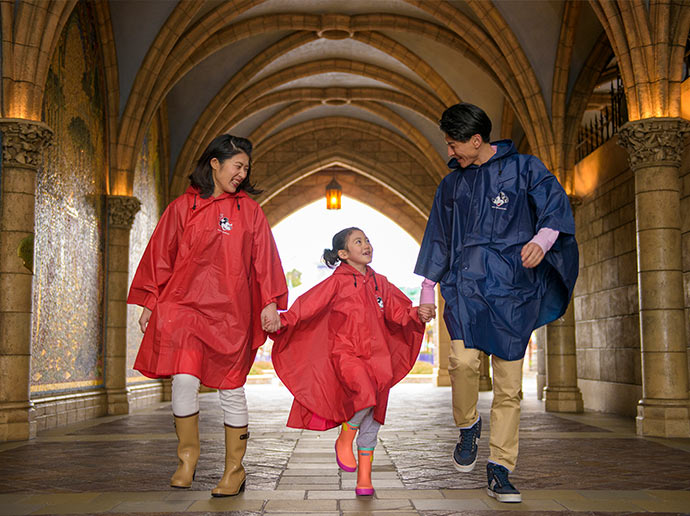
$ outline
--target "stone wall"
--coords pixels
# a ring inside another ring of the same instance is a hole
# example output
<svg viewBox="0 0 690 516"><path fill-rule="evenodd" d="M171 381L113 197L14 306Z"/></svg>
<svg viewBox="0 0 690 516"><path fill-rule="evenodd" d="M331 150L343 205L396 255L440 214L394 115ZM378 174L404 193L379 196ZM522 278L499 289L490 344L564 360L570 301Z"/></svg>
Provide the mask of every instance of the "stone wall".
<svg viewBox="0 0 690 516"><path fill-rule="evenodd" d="M635 215L634 178L627 162L627 153L617 146L615 137L577 165L576 175L582 178L594 178L596 188L586 194L576 212L577 237L580 249L580 274L574 294L577 348L578 384L581 388L586 409L635 416L636 404L641 395L641 363L638 306Z"/></svg>

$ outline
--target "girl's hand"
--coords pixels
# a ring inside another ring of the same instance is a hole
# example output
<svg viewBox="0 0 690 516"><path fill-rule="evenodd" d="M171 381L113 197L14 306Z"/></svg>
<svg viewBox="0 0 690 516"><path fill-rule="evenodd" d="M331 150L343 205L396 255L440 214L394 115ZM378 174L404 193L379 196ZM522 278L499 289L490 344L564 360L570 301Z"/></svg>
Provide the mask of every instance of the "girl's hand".
<svg viewBox="0 0 690 516"><path fill-rule="evenodd" d="M522 265L526 268L533 268L540 264L544 257L544 254L541 248L538 244L532 242L527 244L522 248L521 253Z"/></svg>
<svg viewBox="0 0 690 516"><path fill-rule="evenodd" d="M423 323L427 323L435 317L436 313L436 309L435 305L431 304L423 304L418 307L418 314L420 319Z"/></svg>
<svg viewBox="0 0 690 516"><path fill-rule="evenodd" d="M145 307L144 306L140 317L138 323L139 321L140 328L143 334L144 333L145 333L147 326L151 316L152 312L151 310Z"/></svg>
<svg viewBox="0 0 690 516"><path fill-rule="evenodd" d="M262 329L268 333L275 333L281 326L280 318L276 307L276 303L271 303L264 307L261 313L261 317Z"/></svg>

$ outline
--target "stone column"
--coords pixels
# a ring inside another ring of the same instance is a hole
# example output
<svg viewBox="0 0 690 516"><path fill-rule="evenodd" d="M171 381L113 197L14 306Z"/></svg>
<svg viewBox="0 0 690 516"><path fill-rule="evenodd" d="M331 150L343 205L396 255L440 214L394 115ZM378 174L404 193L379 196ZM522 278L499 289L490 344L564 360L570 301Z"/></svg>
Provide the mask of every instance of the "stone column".
<svg viewBox="0 0 690 516"><path fill-rule="evenodd" d="M108 264L107 273L105 373L105 384L107 399L108 415L128 414L129 409L126 368L127 338L127 304L130 231L136 214L140 208L141 202L134 197L120 196L107 196L107 213L108 217L107 240Z"/></svg>
<svg viewBox="0 0 690 516"><path fill-rule="evenodd" d="M670 437L690 437L690 422L688 400L688 373L685 334L683 283L681 261L681 233L679 169L683 147L683 138L690 130L688 122L678 118L652 118L626 123L619 132L618 141L629 153L631 168L635 176L635 192L640 332L642 360L642 399L638 404L637 431L639 435Z"/></svg>
<svg viewBox="0 0 690 516"><path fill-rule="evenodd" d="M436 386L451 386L448 370L450 346L451 339L447 328L443 319L443 313L445 306L445 302L439 291L439 285L436 286L437 314L436 320L437 322L437 341L435 361L438 365L435 375L434 382Z"/></svg>
<svg viewBox="0 0 690 516"><path fill-rule="evenodd" d="M35 212L35 192L36 172L42 161L43 151L52 139L52 130L43 123L20 119L0 119L0 130L2 134L2 161L0 203L1 216L0 225L0 442L31 439L36 436L36 424L32 421L33 405L30 399L30 375L32 316L33 243Z"/></svg>
<svg viewBox="0 0 690 516"><path fill-rule="evenodd" d="M544 349L545 348L546 332L546 327L542 326L535 331L535 335L537 351L537 375L536 379L537 383L537 400L543 400L544 393L544 389L546 385L546 361Z"/></svg>
<svg viewBox="0 0 690 516"><path fill-rule="evenodd" d="M479 391L492 391L492 381L490 373L490 359L488 355L482 352L480 353L481 363L480 368L479 387Z"/></svg>
<svg viewBox="0 0 690 516"><path fill-rule="evenodd" d="M544 334L544 345L546 384L544 388L545 410L549 412L560 412L581 413L584 409L582 395L577 383L577 366L574 311L572 299L565 314L560 318L546 326ZM571 205L574 212L579 203L579 199L571 197Z"/></svg>
<svg viewBox="0 0 690 516"><path fill-rule="evenodd" d="M573 304L571 301L563 317L547 325L544 332L545 338L546 385L544 389L545 411L550 412L565 412L578 413L584 410L582 394L577 384L577 368L575 338L575 325Z"/></svg>

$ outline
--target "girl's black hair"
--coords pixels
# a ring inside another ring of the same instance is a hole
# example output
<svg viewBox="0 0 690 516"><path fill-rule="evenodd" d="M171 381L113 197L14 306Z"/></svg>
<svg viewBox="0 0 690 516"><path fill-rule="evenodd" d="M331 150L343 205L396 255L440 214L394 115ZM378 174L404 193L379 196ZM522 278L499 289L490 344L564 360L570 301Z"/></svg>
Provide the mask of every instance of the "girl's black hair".
<svg viewBox="0 0 690 516"><path fill-rule="evenodd" d="M467 142L474 134L479 134L484 142L489 143L492 124L487 114L480 108L472 104L466 103L459 103L445 110L442 115L439 125L441 130L452 139L459 142Z"/></svg>
<svg viewBox="0 0 690 516"><path fill-rule="evenodd" d="M250 161L246 177L238 187L237 190L244 190L249 193L254 194L259 194L263 190L258 190L250 181L252 144L248 139L228 134L222 134L213 139L204 151L197 163L194 171L189 176L191 185L200 191L200 196L205 199L211 196L214 192L215 186L213 179L213 172L210 162L215 157L221 164L226 160L238 154L243 153L249 157Z"/></svg>
<svg viewBox="0 0 690 516"><path fill-rule="evenodd" d="M325 249L322 258L325 264L330 268L335 268L335 266L340 260L338 253L339 250L346 250L347 239L352 232L357 231L361 231L361 229L354 227L350 227L340 231L333 236L332 243L332 249Z"/></svg>

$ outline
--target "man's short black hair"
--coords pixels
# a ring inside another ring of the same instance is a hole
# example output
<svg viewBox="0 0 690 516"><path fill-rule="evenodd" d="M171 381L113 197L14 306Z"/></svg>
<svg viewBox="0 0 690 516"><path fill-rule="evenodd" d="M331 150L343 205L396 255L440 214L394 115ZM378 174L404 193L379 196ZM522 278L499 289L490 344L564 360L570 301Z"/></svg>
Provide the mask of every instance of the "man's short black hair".
<svg viewBox="0 0 690 516"><path fill-rule="evenodd" d="M492 127L491 121L485 112L480 108L472 104L466 103L460 103L447 108L443 113L440 122L440 129L453 140L461 142L467 142L473 135L478 134L481 136L484 142L490 142L490 135Z"/></svg>

